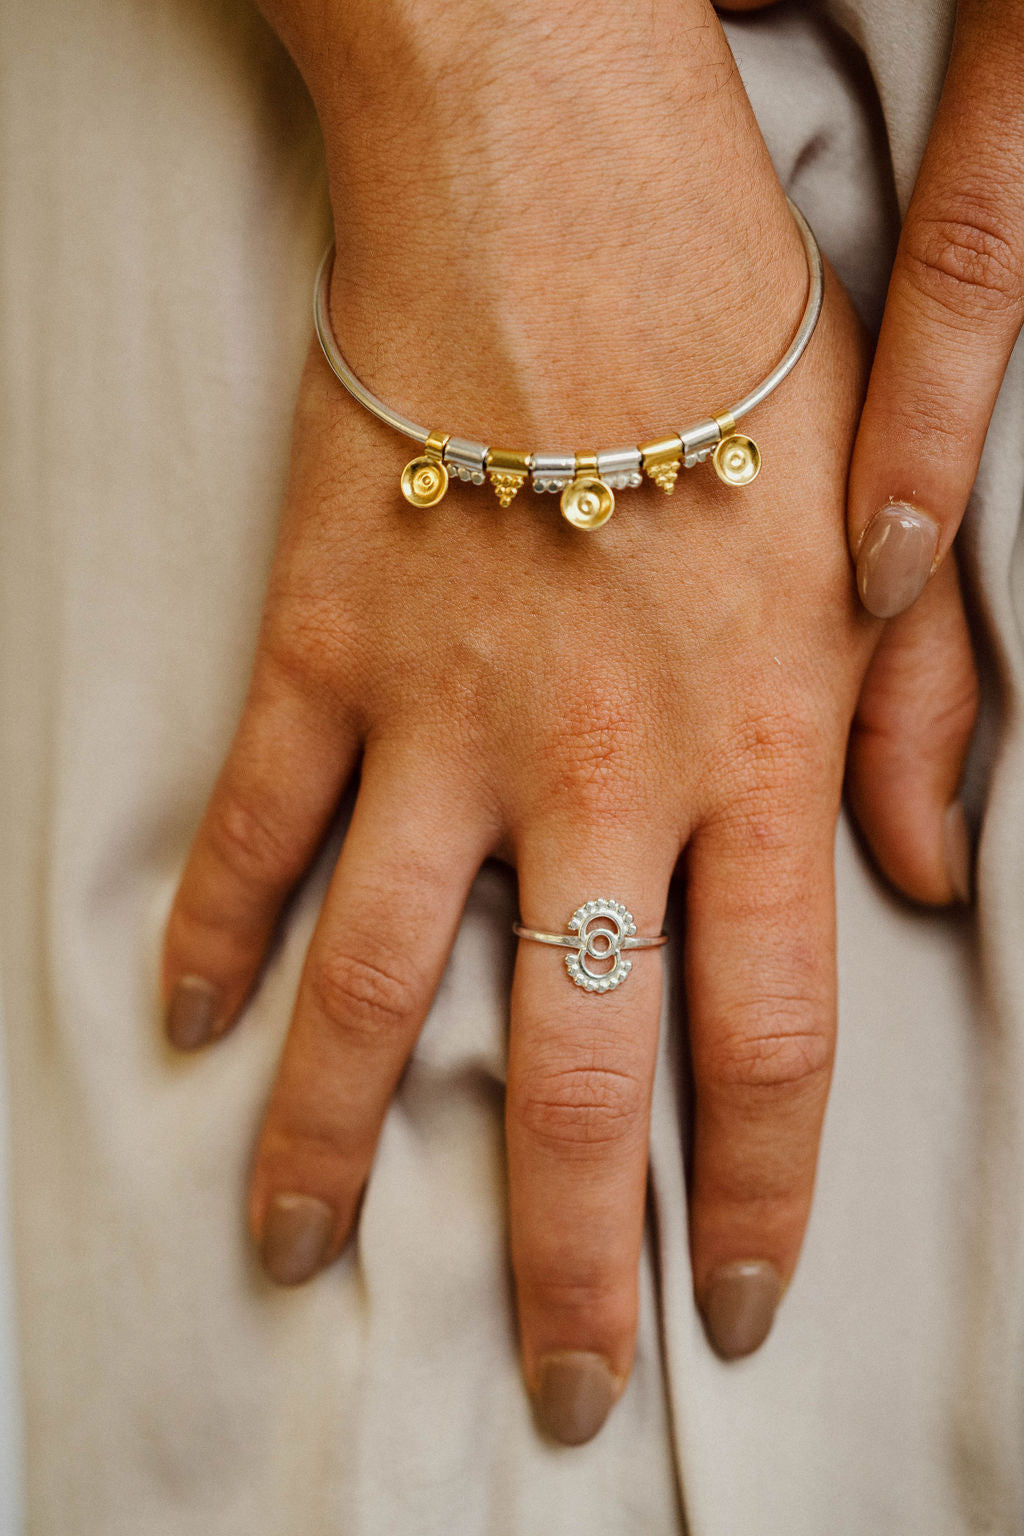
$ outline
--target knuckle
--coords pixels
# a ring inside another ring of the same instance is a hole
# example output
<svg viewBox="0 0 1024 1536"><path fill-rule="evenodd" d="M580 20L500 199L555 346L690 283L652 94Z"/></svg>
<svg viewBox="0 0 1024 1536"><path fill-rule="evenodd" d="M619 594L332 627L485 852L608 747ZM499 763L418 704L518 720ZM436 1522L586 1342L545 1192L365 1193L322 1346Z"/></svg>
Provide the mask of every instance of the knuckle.
<svg viewBox="0 0 1024 1536"><path fill-rule="evenodd" d="M556 1153L585 1157L604 1148L618 1146L636 1134L646 1115L646 1092L638 1078L628 1072L590 1066L575 1066L559 1070L541 1068L526 1074L510 1101L510 1115L528 1136Z"/></svg>
<svg viewBox="0 0 1024 1536"><path fill-rule="evenodd" d="M702 1081L731 1095L768 1090L774 1094L823 1088L831 1074L833 1043L830 1031L812 1022L813 1011L821 1008L820 999L799 999L789 995L780 999L759 999L757 1003L743 1006L731 1019L719 1021L699 1053L697 1068Z"/></svg>
<svg viewBox="0 0 1024 1536"><path fill-rule="evenodd" d="M571 802L576 814L601 820L623 816L635 809L637 792L636 765L643 757L643 722L648 714L628 680L616 689L601 681L589 680L569 686L559 700L558 712L543 741L544 771L540 777L546 801Z"/></svg>
<svg viewBox="0 0 1024 1536"><path fill-rule="evenodd" d="M803 791L790 794L779 791L769 795L761 792L735 793L733 800L705 823L728 857L728 866L734 877L727 891L729 906L736 918L764 918L785 922L795 903L806 901L807 853L822 822L821 812ZM766 859L771 863L771 878L766 877Z"/></svg>
<svg viewBox="0 0 1024 1536"><path fill-rule="evenodd" d="M219 787L210 805L205 828L207 838L216 858L243 884L287 885L301 873L303 865L293 841L286 832L284 818L277 806L273 794L266 786L243 788L229 781Z"/></svg>
<svg viewBox="0 0 1024 1536"><path fill-rule="evenodd" d="M812 729L795 717L781 716L751 720L736 730L734 739L713 760L714 781L705 785L710 808L705 818L705 828L722 842L732 858L759 875L764 856L773 854L777 870L779 857L808 850L828 819L837 813L842 780L842 761L828 731ZM750 892L760 910L778 896L778 886L762 890L760 879Z"/></svg>
<svg viewBox="0 0 1024 1536"><path fill-rule="evenodd" d="M964 671L957 685L932 713L931 722L932 728L940 739L950 739L959 740L971 733L977 718L980 704L980 681L976 669L972 665Z"/></svg>
<svg viewBox="0 0 1024 1536"><path fill-rule="evenodd" d="M310 984L314 1007L329 1022L351 1037L364 1037L370 1042L389 1035L404 1027L416 1013L420 990L407 961L374 945L356 945L349 948L334 948L319 956L311 969Z"/></svg>
<svg viewBox="0 0 1024 1536"><path fill-rule="evenodd" d="M336 600L322 599L307 593L298 605L286 605L286 616L267 626L261 652L263 683L268 688L283 688L318 702L330 702L345 695L355 656L355 625Z"/></svg>
<svg viewBox="0 0 1024 1536"><path fill-rule="evenodd" d="M952 744L958 747L971 735L977 718L980 702L980 682L973 667L966 668L954 687L933 700L926 697L919 712L909 718L905 710L897 713L886 698L862 700L850 734L860 743L872 743L892 755L912 754L915 765L922 766Z"/></svg>
<svg viewBox="0 0 1024 1536"><path fill-rule="evenodd" d="M953 457L967 457L974 451L974 429L969 415L964 408L964 402L958 394L950 394L947 386L940 384L921 387L895 407L890 422L891 429L910 451L935 454L937 444L941 453Z"/></svg>
<svg viewBox="0 0 1024 1536"><path fill-rule="evenodd" d="M748 856L755 865L766 854L787 849L794 842L793 823L800 812L759 794L738 796L728 809L715 818L715 827L726 832L732 852ZM758 899L758 910L764 905L758 892L752 892ZM770 899L771 893L765 892L764 897Z"/></svg>
<svg viewBox="0 0 1024 1536"><path fill-rule="evenodd" d="M756 713L745 718L732 733L724 761L716 759L715 770L719 782L732 794L739 792L745 801L767 804L778 801L782 792L801 790L810 776L821 776L823 734L819 723L812 724L794 711L783 710L772 714Z"/></svg>
<svg viewBox="0 0 1024 1536"><path fill-rule="evenodd" d="M975 320L981 312L1003 313L1017 308L1024 302L1024 258L995 222L990 221L980 210L963 209L957 213L914 217L908 224L898 257L914 286L955 318Z"/></svg>

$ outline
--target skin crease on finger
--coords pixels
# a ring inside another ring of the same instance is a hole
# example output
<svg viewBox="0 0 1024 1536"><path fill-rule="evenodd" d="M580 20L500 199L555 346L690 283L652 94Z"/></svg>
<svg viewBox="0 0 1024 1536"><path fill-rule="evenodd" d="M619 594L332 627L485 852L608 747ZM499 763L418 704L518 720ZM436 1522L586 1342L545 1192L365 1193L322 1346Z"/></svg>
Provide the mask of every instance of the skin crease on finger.
<svg viewBox="0 0 1024 1536"><path fill-rule="evenodd" d="M857 604L844 536L845 469L864 383L866 344L832 274L821 323L797 371L749 422L765 456L760 478L742 491L721 486L708 465L684 473L671 499L650 485L622 495L614 518L593 536L568 528L553 499L523 492L502 512L488 489L457 486L429 513L410 510L396 491L408 447L355 406L311 350L296 414L290 478L247 715L187 869L169 926L164 972L240 1002L256 979L274 914L295 876L295 848L314 849L357 749L365 754L356 814L312 946L253 1168L249 1220L270 1272L287 1284L307 1278L337 1253L351 1232L382 1118L437 985L474 869L489 851L522 862L520 887L546 903L533 920L562 923L590 877L635 904L643 932L660 927L670 869L687 841L698 851L689 900L707 914L691 1004L706 1020L696 1082L713 1124L694 1240L695 1285L703 1301L720 1269L734 1286L791 1276L807 1214L834 1021L830 864L847 732L880 627ZM783 354L808 281L800 244L713 16L688 0L662 16L633 61L598 5L586 64L560 54L515 98L478 102L461 78L456 115L436 61L400 77L424 110L396 112L382 83L356 68L354 95L387 137L387 156L359 148L374 137L311 66L306 71L325 124L334 203L358 212L346 225L331 304L339 340L371 387L415 416L516 444L640 441L741 394ZM536 1050L510 1054L510 1137L517 1139L512 1245L527 1379L559 1439L593 1434L631 1367L656 990L637 975L612 1000L578 996L548 951L520 955L511 1033ZM556 1265L571 1263L598 1208L606 1220L619 1200L625 1215L609 1222L609 1270L556 1274L538 1245L545 1231L566 1235ZM381 939L375 917L396 896L427 915L417 969ZM629 76L629 106L572 115L606 48L611 80ZM701 163L731 163L747 204L713 218ZM284 720L305 754L281 787L272 774ZM605 1003L623 1059L606 1063L590 1022ZM670 77L650 76L666 25L683 28ZM552 217L533 190L554 174L565 191ZM409 166L433 168L429 198L410 194ZM748 951L722 972L729 930L749 936ZM775 1077L779 1117L752 1113ZM237 1009L204 1000L219 1033ZM760 1163L773 1170L771 1202L756 1187ZM380 42L384 58L408 44L398 30ZM429 38L407 3L399 22ZM637 185L652 187L637 229ZM797 1086L802 1057L821 1068ZM257 829L258 857L237 828Z"/></svg>

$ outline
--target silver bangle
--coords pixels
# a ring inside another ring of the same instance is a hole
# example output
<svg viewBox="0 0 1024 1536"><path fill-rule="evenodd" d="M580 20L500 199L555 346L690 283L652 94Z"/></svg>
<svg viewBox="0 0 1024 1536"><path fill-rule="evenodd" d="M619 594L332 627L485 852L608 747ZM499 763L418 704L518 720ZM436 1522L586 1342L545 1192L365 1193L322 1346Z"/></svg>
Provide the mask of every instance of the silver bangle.
<svg viewBox="0 0 1024 1536"><path fill-rule="evenodd" d="M644 444L590 452L526 452L492 447L470 439L423 427L384 403L358 379L340 352L330 323L329 291L334 255L333 244L321 260L314 288L314 321L321 348L330 367L349 393L381 422L417 442L425 450L406 465L400 480L404 497L415 507L431 507L442 499L452 479L481 485L489 477L501 505L506 508L529 477L536 492L560 492L562 513L573 526L589 531L604 525L615 508L614 491L641 485L644 472L667 495L673 491L680 468L688 469L711 458L718 477L731 487L749 484L760 472L761 454L754 440L736 431L737 422L767 398L790 373L808 345L820 315L824 291L823 262L814 234L798 207L787 199L804 242L808 266L808 291L799 324L785 355L765 379L728 409L714 413L694 425Z"/></svg>

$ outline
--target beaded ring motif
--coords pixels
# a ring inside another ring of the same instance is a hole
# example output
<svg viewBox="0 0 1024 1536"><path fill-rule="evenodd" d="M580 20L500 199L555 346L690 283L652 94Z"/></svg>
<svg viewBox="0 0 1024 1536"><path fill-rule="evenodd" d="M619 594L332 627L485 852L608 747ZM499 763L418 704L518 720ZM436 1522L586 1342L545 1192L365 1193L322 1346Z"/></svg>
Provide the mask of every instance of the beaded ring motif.
<svg viewBox="0 0 1024 1536"><path fill-rule="evenodd" d="M821 312L824 289L822 257L812 230L792 200L788 202L804 242L808 266L808 291L799 324L785 355L765 379L729 409L714 413L694 426L636 446L589 452L524 452L491 446L438 430L425 429L384 403L358 379L340 352L329 319L329 289L335 247L329 247L319 267L314 288L314 323L323 354L336 376L354 398L382 422L420 444L422 450L402 469L401 490L407 502L420 509L435 506L444 496L452 479L481 486L488 478L502 507L508 507L529 478L535 492L559 493L562 515L576 528L591 532L606 523L615 509L615 491L641 486L644 474L666 494L672 494L681 468L689 469L710 459L719 478L729 486L744 486L754 481L761 467L761 452L752 438L736 431L737 421L765 400L789 374L807 347Z"/></svg>

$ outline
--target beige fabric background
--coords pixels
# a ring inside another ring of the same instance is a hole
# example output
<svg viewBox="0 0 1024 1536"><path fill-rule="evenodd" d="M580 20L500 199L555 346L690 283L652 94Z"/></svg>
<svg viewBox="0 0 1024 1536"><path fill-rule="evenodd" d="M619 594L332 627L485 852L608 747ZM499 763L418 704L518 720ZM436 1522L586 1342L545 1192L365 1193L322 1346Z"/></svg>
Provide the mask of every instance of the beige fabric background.
<svg viewBox="0 0 1024 1536"><path fill-rule="evenodd" d="M183 1061L162 1048L153 1002L161 918L244 690L286 461L289 411L309 330L309 285L328 224L315 123L289 64L244 0L6 0L0 18L0 957L6 1006L29 1536L673 1536L687 1524L692 1536L1008 1536L1022 1529L1021 1103L1024 1096L1024 781L1020 717L1024 372L1017 356L995 422L965 540L994 699L973 791L988 802L980 875L980 923L912 913L887 895L840 828L841 1044L814 1215L802 1264L765 1349L731 1368L710 1355L691 1304L684 1218L678 988L673 989L656 1092L651 1207L638 1364L625 1398L596 1443L576 1452L547 1447L535 1437L518 1375L504 1254L501 1097L514 887L496 868L481 873L441 992L385 1130L356 1245L332 1271L298 1295L277 1293L259 1277L242 1233L244 1170L329 861L308 882L247 1021L219 1051ZM894 218L887 177L907 196L949 42L947 0L836 0L834 15L866 51L868 66L826 24L785 12L734 25L730 33L780 171L867 311L876 313Z"/></svg>

